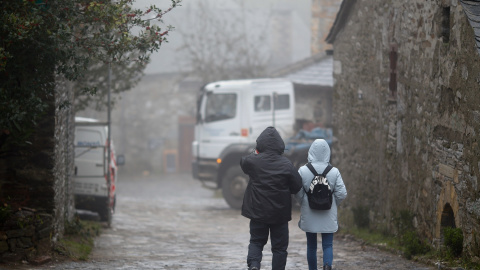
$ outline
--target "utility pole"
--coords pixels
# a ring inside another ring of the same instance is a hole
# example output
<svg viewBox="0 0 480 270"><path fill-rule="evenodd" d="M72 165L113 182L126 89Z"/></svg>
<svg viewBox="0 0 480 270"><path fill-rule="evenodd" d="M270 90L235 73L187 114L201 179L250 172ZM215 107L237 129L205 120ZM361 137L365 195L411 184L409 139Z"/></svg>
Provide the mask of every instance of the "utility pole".
<svg viewBox="0 0 480 270"><path fill-rule="evenodd" d="M107 208L110 212L110 199L111 193L110 195L111 183L111 172L110 168L111 162L111 62L109 62L108 69L108 79L107 112L107 138L108 142L107 147L107 163L108 161L107 168ZM108 213L109 216L112 213ZM110 223L110 220L107 222Z"/></svg>

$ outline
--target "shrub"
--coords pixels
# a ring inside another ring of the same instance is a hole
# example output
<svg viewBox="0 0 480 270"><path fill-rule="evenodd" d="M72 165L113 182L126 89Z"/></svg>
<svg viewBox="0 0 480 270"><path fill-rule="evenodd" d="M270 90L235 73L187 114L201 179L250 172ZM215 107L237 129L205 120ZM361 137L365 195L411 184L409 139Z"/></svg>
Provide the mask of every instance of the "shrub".
<svg viewBox="0 0 480 270"><path fill-rule="evenodd" d="M408 231L403 234L402 238L402 242L404 246L404 254L406 258L411 259L412 256L426 254L430 249L430 247L419 238L416 232L412 231Z"/></svg>
<svg viewBox="0 0 480 270"><path fill-rule="evenodd" d="M445 227L444 230L444 242L445 246L447 249L453 256L458 257L460 256L463 250L463 233L461 229L459 228Z"/></svg>

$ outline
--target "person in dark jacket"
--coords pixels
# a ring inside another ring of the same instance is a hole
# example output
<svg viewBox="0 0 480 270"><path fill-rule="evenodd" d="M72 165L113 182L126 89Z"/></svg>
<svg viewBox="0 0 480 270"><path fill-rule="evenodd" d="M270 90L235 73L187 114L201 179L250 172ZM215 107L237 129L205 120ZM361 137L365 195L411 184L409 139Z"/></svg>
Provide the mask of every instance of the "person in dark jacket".
<svg viewBox="0 0 480 270"><path fill-rule="evenodd" d="M260 269L263 248L267 241L270 232L272 252L272 270L285 269L289 236L288 223L291 219L292 194L296 194L302 187L302 181L300 175L293 165L283 154L285 145L277 130L273 127L268 127L257 138L256 151L242 158L240 162L241 167L245 174L249 175L249 182L244 195L242 210L242 215L250 219L250 243L248 247L247 263L250 270Z"/></svg>

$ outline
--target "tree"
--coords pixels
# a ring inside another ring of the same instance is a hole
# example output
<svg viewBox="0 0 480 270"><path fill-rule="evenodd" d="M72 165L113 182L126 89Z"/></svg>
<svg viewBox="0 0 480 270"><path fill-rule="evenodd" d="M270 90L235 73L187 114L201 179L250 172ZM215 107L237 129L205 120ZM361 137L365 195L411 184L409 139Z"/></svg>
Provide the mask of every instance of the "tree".
<svg viewBox="0 0 480 270"><path fill-rule="evenodd" d="M214 9L204 2L197 2L187 30L176 29L181 35L183 42L178 50L186 54L183 63L193 76L198 77L205 83L218 80L262 77L266 75L266 69L270 56L266 42L266 32L270 15L265 13L261 22L248 17L249 13L243 6L243 1L234 1L235 9Z"/></svg>
<svg viewBox="0 0 480 270"><path fill-rule="evenodd" d="M76 112L86 109L88 107L93 108L98 111L107 109L108 79L109 66L100 61L91 61L87 70L80 81L79 79L74 83L73 88L75 96L75 102L74 106ZM111 107L115 105L119 93L131 89L140 79L148 61L125 61L111 65L111 75Z"/></svg>
<svg viewBox="0 0 480 270"><path fill-rule="evenodd" d="M18 0L14 1L1 1L0 6L0 152L4 154L12 147L27 144L39 118L44 114L47 107L45 99L52 96L55 85L55 75L58 74L72 81L79 81L88 69L93 70L101 68L107 63L116 63L118 67L139 68L145 65L149 58L149 54L159 49L161 44L166 41L166 36L172 27L162 28L150 22L154 20L161 20L163 15L179 4L181 0L171 0L171 6L167 11L151 5L147 10L134 9L130 6L134 0L101 1L83 0ZM80 83L83 93L94 93L95 89L87 83ZM134 35L133 27L139 30Z"/></svg>

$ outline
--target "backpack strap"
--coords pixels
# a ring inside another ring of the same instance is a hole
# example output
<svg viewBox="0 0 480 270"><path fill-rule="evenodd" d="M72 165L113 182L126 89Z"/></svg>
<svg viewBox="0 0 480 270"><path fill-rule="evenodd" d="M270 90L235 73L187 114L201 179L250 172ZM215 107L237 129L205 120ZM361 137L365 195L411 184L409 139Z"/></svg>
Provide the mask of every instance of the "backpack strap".
<svg viewBox="0 0 480 270"><path fill-rule="evenodd" d="M319 175L310 162L309 161L306 165L309 170L315 175L313 176L317 176ZM329 163L321 175L326 178L326 176L328 173L333 167ZM308 192L303 186L303 188L306 194ZM313 182L313 179L312 180Z"/></svg>
<svg viewBox="0 0 480 270"><path fill-rule="evenodd" d="M327 165L329 166L327 166L322 174L322 176L326 178L326 176L328 173L333 167L329 164Z"/></svg>
<svg viewBox="0 0 480 270"><path fill-rule="evenodd" d="M319 175L310 162L309 161L306 165L310 171L315 175L313 176L317 176Z"/></svg>
<svg viewBox="0 0 480 270"><path fill-rule="evenodd" d="M313 166L310 162L306 164L306 165L312 173L316 176L318 176L319 175L315 169L314 168ZM333 168L329 163L321 175L325 178L328 173L332 168Z"/></svg>

